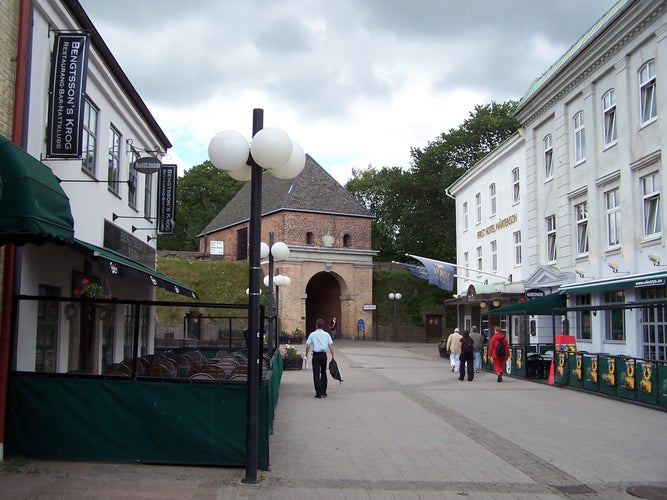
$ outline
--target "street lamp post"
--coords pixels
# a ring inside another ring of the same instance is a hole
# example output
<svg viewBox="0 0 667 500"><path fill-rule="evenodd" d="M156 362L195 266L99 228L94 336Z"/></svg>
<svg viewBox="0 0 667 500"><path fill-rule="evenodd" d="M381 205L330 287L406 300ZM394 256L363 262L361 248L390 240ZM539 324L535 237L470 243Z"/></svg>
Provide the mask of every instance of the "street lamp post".
<svg viewBox="0 0 667 500"><path fill-rule="evenodd" d="M290 179L297 176L305 166L305 156L302 148L280 129L263 127L263 109L253 109L253 134L252 145L238 132L227 130L220 132L213 137L209 143L208 152L211 163L219 169L225 171L236 180L251 181L250 217L249 224L249 252L248 355L246 449L246 468L245 483L257 483L258 419L260 371L259 343L260 337L260 270L262 168L270 170L273 175L282 179Z"/></svg>
<svg viewBox="0 0 667 500"><path fill-rule="evenodd" d="M277 290L275 294L276 300L274 303L274 286L277 287L286 284L284 278L289 278L280 276L274 276L274 265L276 261L285 261L289 256L289 247L283 242L274 242L274 232L269 232L269 245L261 243L262 251L262 258L268 257L268 273L263 280L268 289L269 331L269 338L273 346L278 346L278 340L277 315L275 310L277 303Z"/></svg>
<svg viewBox="0 0 667 500"><path fill-rule="evenodd" d="M392 292L387 296L393 303L393 328L392 341L398 341L397 318L397 308L398 302L402 297L401 293L397 292Z"/></svg>

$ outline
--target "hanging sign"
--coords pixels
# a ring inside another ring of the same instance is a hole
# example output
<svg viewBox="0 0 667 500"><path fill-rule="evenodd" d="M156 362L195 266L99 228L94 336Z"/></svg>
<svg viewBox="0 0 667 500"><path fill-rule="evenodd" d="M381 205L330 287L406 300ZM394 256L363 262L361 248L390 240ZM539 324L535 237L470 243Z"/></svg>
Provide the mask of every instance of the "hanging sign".
<svg viewBox="0 0 667 500"><path fill-rule="evenodd" d="M82 145L84 101L87 67L88 43L88 35L81 33L55 33L49 89L48 112L47 157L52 158L80 158L82 154Z"/></svg>
<svg viewBox="0 0 667 500"><path fill-rule="evenodd" d="M159 159L151 157L143 157L136 160L134 164L134 169L138 172L144 174L150 174L155 173L159 171L162 165Z"/></svg>
<svg viewBox="0 0 667 500"><path fill-rule="evenodd" d="M157 235L163 235L174 234L175 222L176 185L177 179L177 165L170 165L164 164L160 169L158 173L158 202L157 225Z"/></svg>

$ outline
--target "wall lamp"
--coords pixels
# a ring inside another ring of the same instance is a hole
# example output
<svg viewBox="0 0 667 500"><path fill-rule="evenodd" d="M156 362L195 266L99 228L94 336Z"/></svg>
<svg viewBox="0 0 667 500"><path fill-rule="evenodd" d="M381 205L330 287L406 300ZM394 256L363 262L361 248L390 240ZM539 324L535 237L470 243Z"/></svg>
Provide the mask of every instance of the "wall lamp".
<svg viewBox="0 0 667 500"><path fill-rule="evenodd" d="M612 272L617 273L619 268L619 267L618 263L614 261L610 261L609 263L608 261L608 266L611 268Z"/></svg>
<svg viewBox="0 0 667 500"><path fill-rule="evenodd" d="M648 256L649 260L653 263L654 266L660 266L660 256L656 254L649 254Z"/></svg>
<svg viewBox="0 0 667 500"><path fill-rule="evenodd" d="M575 269L576 274L577 273L580 278L582 278L585 276L585 272L583 268L578 267L576 268Z"/></svg>

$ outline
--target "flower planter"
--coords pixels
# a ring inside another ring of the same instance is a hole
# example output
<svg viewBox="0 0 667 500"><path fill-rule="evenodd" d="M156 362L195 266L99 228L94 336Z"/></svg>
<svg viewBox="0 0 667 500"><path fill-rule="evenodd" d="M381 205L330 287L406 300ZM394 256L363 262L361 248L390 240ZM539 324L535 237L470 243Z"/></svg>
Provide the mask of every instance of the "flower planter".
<svg viewBox="0 0 667 500"><path fill-rule="evenodd" d="M303 366L303 355L296 355L294 356L287 356L283 358L283 370L301 370Z"/></svg>

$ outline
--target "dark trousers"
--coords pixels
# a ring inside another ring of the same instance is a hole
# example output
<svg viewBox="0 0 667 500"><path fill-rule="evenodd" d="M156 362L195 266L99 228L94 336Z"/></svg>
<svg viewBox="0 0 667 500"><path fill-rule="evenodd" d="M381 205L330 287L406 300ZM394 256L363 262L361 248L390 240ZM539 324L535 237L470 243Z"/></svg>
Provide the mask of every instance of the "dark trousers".
<svg viewBox="0 0 667 500"><path fill-rule="evenodd" d="M472 381L474 377L474 373L473 353L460 353L459 380L463 380L467 369L467 377L469 381Z"/></svg>
<svg viewBox="0 0 667 500"><path fill-rule="evenodd" d="M314 352L313 355L312 360L313 378L316 395L321 396L326 394L327 390L327 377L326 373L327 365L327 354L324 352Z"/></svg>

